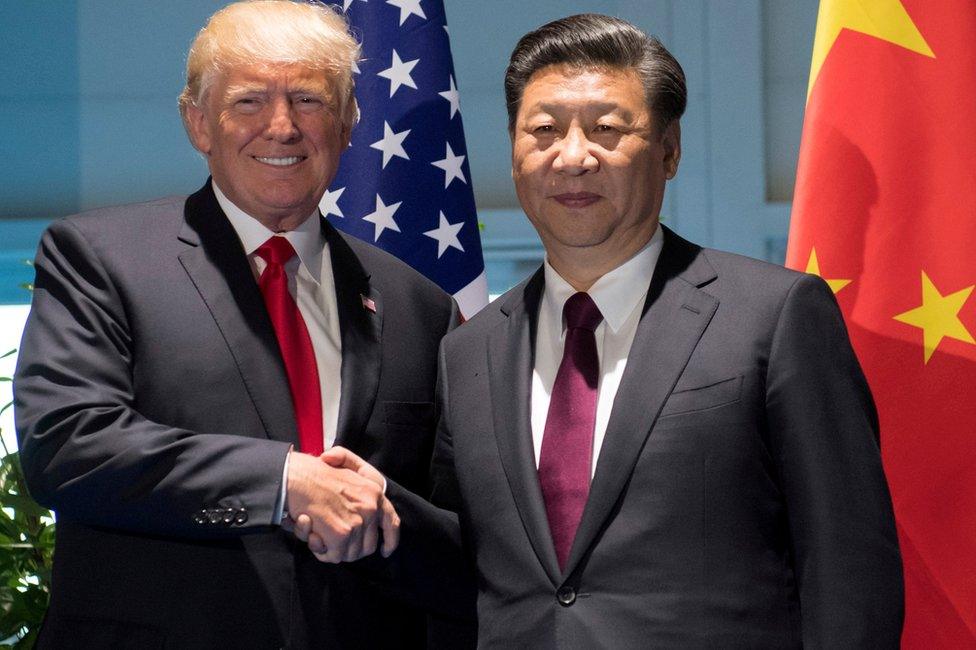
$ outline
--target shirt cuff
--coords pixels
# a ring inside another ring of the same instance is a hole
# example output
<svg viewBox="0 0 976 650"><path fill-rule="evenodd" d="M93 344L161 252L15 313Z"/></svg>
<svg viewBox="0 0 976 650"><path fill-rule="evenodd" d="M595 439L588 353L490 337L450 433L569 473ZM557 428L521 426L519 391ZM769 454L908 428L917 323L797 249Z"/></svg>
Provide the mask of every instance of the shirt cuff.
<svg viewBox="0 0 976 650"><path fill-rule="evenodd" d="M294 446L290 447L283 466L281 485L274 510L272 522L273 525L280 525L284 518L288 515L285 509L287 494L287 479L290 454Z"/></svg>

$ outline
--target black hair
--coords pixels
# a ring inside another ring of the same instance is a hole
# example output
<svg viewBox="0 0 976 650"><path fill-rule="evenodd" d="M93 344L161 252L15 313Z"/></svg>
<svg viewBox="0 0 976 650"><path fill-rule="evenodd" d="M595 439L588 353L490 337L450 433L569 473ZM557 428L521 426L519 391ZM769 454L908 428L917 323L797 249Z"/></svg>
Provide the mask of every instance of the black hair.
<svg viewBox="0 0 976 650"><path fill-rule="evenodd" d="M595 68L632 69L637 72L644 88L646 101L656 119L658 127L662 129L682 115L686 107L687 93L684 73L679 63L657 38L648 35L630 23L621 19L598 14L588 13L570 16L550 22L523 36L516 45L507 68L504 82L510 132L514 131L516 117L525 87L534 73L550 65L566 65L580 69Z"/></svg>

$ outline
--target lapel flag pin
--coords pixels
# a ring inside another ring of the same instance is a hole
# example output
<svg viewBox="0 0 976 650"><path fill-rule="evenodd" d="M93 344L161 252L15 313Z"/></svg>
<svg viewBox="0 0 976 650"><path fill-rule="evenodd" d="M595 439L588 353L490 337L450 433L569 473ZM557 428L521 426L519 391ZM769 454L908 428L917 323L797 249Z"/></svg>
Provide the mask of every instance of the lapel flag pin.
<svg viewBox="0 0 976 650"><path fill-rule="evenodd" d="M360 295L364 309L376 314L376 306L375 302L371 299L362 294Z"/></svg>

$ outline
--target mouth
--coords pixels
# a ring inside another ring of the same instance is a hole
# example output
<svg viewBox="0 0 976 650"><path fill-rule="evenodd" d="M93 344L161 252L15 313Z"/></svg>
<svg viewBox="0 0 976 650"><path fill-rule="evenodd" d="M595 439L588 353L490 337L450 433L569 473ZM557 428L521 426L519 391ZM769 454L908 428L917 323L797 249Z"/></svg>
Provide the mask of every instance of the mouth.
<svg viewBox="0 0 976 650"><path fill-rule="evenodd" d="M553 199L565 207L576 208L586 207L598 201L602 198L600 195L589 192L568 192L552 196Z"/></svg>
<svg viewBox="0 0 976 650"><path fill-rule="evenodd" d="M306 156L269 157L257 156L251 156L257 161L263 164L278 167L286 167L298 164L306 159Z"/></svg>

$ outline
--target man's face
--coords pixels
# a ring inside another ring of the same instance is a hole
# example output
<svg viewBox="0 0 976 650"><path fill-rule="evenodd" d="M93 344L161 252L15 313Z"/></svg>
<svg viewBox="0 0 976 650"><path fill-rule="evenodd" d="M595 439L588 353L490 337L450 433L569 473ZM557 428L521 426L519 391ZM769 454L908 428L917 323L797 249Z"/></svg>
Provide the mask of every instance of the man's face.
<svg viewBox="0 0 976 650"><path fill-rule="evenodd" d="M336 173L340 154L349 142L338 113L338 101L323 72L311 70L300 64L238 66L218 76L204 98L202 107L188 106L187 115L191 137L196 148L206 155L213 180L233 203L274 230L293 228L312 213Z"/></svg>
<svg viewBox="0 0 976 650"><path fill-rule="evenodd" d="M513 177L519 201L541 237L553 266L583 263L603 273L619 265L645 245L656 228L666 180L674 176L680 155L680 133L676 121L659 133L636 71L627 69L580 70L562 66L549 66L534 73L525 87L515 123L512 155Z"/></svg>

